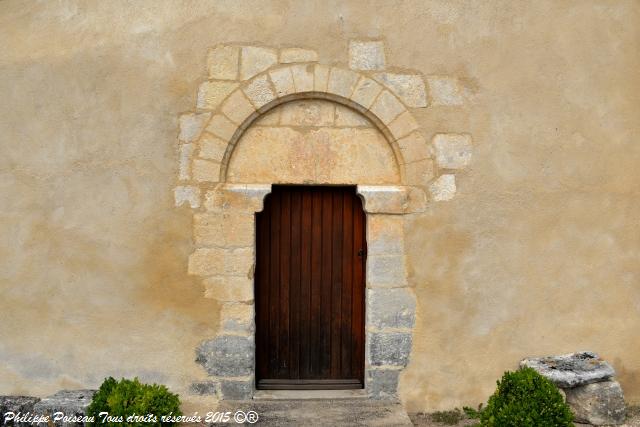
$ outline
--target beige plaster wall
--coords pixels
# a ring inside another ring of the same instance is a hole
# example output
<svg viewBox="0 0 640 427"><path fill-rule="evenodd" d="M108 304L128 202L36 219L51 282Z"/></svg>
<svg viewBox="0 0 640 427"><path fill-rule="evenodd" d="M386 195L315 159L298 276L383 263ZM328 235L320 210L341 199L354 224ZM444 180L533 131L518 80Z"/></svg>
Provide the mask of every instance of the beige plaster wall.
<svg viewBox="0 0 640 427"><path fill-rule="evenodd" d="M383 38L386 42L387 63L428 75L450 75L460 78L467 90L463 107L433 106L413 112L427 138L438 132L471 132L475 146L472 164L456 175L458 191L454 200L430 204L424 214L414 214L407 222L408 267L418 300L414 350L401 382L401 397L409 410L431 410L481 402L492 392L497 377L524 356L591 349L614 363L628 400L640 403L640 197L640 156L639 133L640 5L637 1L553 0L536 2L362 1L76 2L0 2L0 301L0 394L21 393L44 395L61 388L97 386L104 375L140 376L143 380L163 382L179 392L206 374L194 361L194 346L215 334L220 308L215 300L203 298L203 285L186 273L187 257L193 251L191 210L173 208L172 191L177 175L177 116L195 105L197 86L206 77L205 57L208 46L232 42L317 49L321 63L346 63L349 38Z"/></svg>

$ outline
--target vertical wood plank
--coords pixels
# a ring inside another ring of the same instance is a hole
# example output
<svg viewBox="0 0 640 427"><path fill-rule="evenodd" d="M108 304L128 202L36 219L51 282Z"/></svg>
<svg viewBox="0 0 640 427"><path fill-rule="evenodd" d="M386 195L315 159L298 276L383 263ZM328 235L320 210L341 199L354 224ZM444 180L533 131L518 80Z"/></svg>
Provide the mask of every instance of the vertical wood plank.
<svg viewBox="0 0 640 427"><path fill-rule="evenodd" d="M341 377L341 324L345 320L342 315L342 288L343 284L342 273L343 245L343 230L342 213L344 192L341 188L337 191L333 191L331 196L332 202L332 233L331 237L332 241L331 278L331 315L330 319L331 337L331 378L337 379Z"/></svg>
<svg viewBox="0 0 640 427"><path fill-rule="evenodd" d="M311 289L312 253L311 249L312 241L312 192L306 187L302 192L301 237L301 290L300 294L301 298L300 304L301 314L300 328L302 340L300 344L300 378L310 378L310 368L309 363L310 359L311 307Z"/></svg>
<svg viewBox="0 0 640 427"><path fill-rule="evenodd" d="M332 216L332 191L329 189L322 189L322 252L321 307L320 344L321 368L321 375L325 378L330 378L331 336L331 295L332 285L331 281L332 269Z"/></svg>
<svg viewBox="0 0 640 427"><path fill-rule="evenodd" d="M342 344L341 351L341 377L350 379L352 375L351 360L353 356L352 323L352 300L354 253L355 253L353 241L353 196L350 194L344 194L344 204L342 212L343 230L343 255L342 262L343 282L342 305L343 319L341 325Z"/></svg>
<svg viewBox="0 0 640 427"><path fill-rule="evenodd" d="M290 378L295 379L300 378L299 361L301 333L300 335L301 281L301 238L302 190L299 188L290 189L291 199L291 242L290 267L291 271L290 278L290 323L289 330L290 334L289 347L289 352Z"/></svg>
<svg viewBox="0 0 640 427"><path fill-rule="evenodd" d="M309 370L310 378L319 378L321 375L320 365L321 361L320 354L321 350L320 331L322 326L321 311L322 266L322 192L318 189L312 189L313 200L312 225L311 258L312 262L311 267L311 276L312 280L311 287L310 344L310 351Z"/></svg>

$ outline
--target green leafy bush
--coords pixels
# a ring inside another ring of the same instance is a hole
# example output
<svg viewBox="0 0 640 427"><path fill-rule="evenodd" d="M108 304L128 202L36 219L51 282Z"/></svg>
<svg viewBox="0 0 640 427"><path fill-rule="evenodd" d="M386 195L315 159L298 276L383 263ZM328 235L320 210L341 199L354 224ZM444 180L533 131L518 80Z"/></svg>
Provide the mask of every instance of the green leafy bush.
<svg viewBox="0 0 640 427"><path fill-rule="evenodd" d="M523 368L514 372L506 372L497 384L497 390L490 398L486 407L476 412L480 419L481 426L492 427L568 427L573 426L573 415L555 385L531 368ZM469 416L471 411L465 411Z"/></svg>
<svg viewBox="0 0 640 427"><path fill-rule="evenodd" d="M124 378L118 381L110 377L103 382L87 410L87 415L94 417L95 424L111 426L126 426L174 425L175 423L161 421L161 416L181 416L179 395L169 392L165 386L155 384L151 385L140 383L138 379L129 380ZM108 413L108 418L104 415L99 413Z"/></svg>

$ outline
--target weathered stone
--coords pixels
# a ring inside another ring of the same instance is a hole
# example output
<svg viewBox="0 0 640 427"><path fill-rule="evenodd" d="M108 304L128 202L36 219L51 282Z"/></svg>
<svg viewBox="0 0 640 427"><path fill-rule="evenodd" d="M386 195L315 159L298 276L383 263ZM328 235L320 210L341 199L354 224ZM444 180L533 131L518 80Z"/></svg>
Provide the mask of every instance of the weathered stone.
<svg viewBox="0 0 640 427"><path fill-rule="evenodd" d="M216 190L207 192L205 199L205 206L207 210L214 211L224 211L232 209L236 212L243 211L247 213L258 212L262 210L264 197L271 192L271 184L224 184L217 187Z"/></svg>
<svg viewBox="0 0 640 427"><path fill-rule="evenodd" d="M252 270L254 259L253 248L235 248L231 249L219 248L198 248L189 257L188 273L192 275L208 276L221 275L249 277Z"/></svg>
<svg viewBox="0 0 640 427"><path fill-rule="evenodd" d="M393 120L388 126L389 130L392 134L396 140L397 140L413 132L419 128L419 127L413 116L409 111L405 111Z"/></svg>
<svg viewBox="0 0 640 427"><path fill-rule="evenodd" d="M335 106L335 126L354 127L372 127L372 125L369 121L363 114L345 106L339 104Z"/></svg>
<svg viewBox="0 0 640 427"><path fill-rule="evenodd" d="M179 140L183 142L191 142L198 139L206 123L207 123L211 116L211 112L204 112L206 113L194 114L184 114L179 117L179 123L180 127Z"/></svg>
<svg viewBox="0 0 640 427"><path fill-rule="evenodd" d="M199 159L195 159L192 164L192 171L193 179L199 182L218 182L220 179L220 170L221 164L218 162Z"/></svg>
<svg viewBox="0 0 640 427"><path fill-rule="evenodd" d="M366 280L368 288L398 288L407 286L405 262L403 255L371 255L367 257L366 270Z"/></svg>
<svg viewBox="0 0 640 427"><path fill-rule="evenodd" d="M569 388L592 383L609 380L615 375L615 371L611 365L598 357L596 353L586 351L562 355L542 357L538 358L528 358L521 361L520 366L525 366L533 368L539 373L550 380L557 386L563 388Z"/></svg>
<svg viewBox="0 0 640 427"><path fill-rule="evenodd" d="M241 48L241 60L240 75L242 80L247 80L277 63L277 55L276 51L268 48L250 46L246 46Z"/></svg>
<svg viewBox="0 0 640 427"><path fill-rule="evenodd" d="M181 144L179 151L179 180L189 180L191 177L191 162L194 150L194 144Z"/></svg>
<svg viewBox="0 0 640 427"><path fill-rule="evenodd" d="M291 67L291 71L294 81L295 91L299 93L304 92L309 92L314 90L314 72L312 65L305 64L303 65L296 65Z"/></svg>
<svg viewBox="0 0 640 427"><path fill-rule="evenodd" d="M209 123L206 128L207 131L227 141L231 141L234 134L237 129L237 125L236 125L225 116L222 114L217 114L212 117Z"/></svg>
<svg viewBox="0 0 640 427"><path fill-rule="evenodd" d="M456 187L455 176L451 174L443 174L437 178L434 182L430 184L429 191L433 200L438 201L447 201L452 199L455 195L456 191Z"/></svg>
<svg viewBox="0 0 640 427"><path fill-rule="evenodd" d="M228 142L217 137L209 133L205 133L199 140L199 157L220 162L223 160L226 151L229 144Z"/></svg>
<svg viewBox="0 0 640 427"><path fill-rule="evenodd" d="M286 126L331 126L334 122L334 103L322 100L305 100L303 101L296 101L287 103L280 107L281 111L280 124Z"/></svg>
<svg viewBox="0 0 640 427"><path fill-rule="evenodd" d="M409 355L411 350L412 340L411 333L405 332L378 332L370 334L369 353L370 363L374 366L406 366L409 360Z"/></svg>
<svg viewBox="0 0 640 427"><path fill-rule="evenodd" d="M603 381L565 389L566 400L575 416L575 421L597 425L616 425L624 423L626 416L626 408L622 389L620 385L617 381Z"/></svg>
<svg viewBox="0 0 640 427"><path fill-rule="evenodd" d="M232 213L210 213L194 214L194 240L198 246L239 247L247 247L252 245L254 241L254 214Z"/></svg>
<svg viewBox="0 0 640 427"><path fill-rule="evenodd" d="M252 123L252 126L274 126L279 124L281 111L281 107L279 106L268 111L260 116L257 120Z"/></svg>
<svg viewBox="0 0 640 427"><path fill-rule="evenodd" d="M402 104L391 92L384 90L377 98L369 110L380 119L385 124L389 124L397 117L406 110Z"/></svg>
<svg viewBox="0 0 640 427"><path fill-rule="evenodd" d="M369 108L373 103L383 89L383 87L372 79L366 77L362 77L357 83L351 96L351 100L352 100L360 105L364 108Z"/></svg>
<svg viewBox="0 0 640 427"><path fill-rule="evenodd" d="M378 329L391 328L401 329L404 328L408 329L413 327L415 323L415 313L416 303L414 294L409 288L396 288L394 289L367 289L367 317L368 325Z"/></svg>
<svg viewBox="0 0 640 427"><path fill-rule="evenodd" d="M367 388L370 399L393 399L397 398L398 383L400 370L394 369L369 369L368 374Z"/></svg>
<svg viewBox="0 0 640 427"><path fill-rule="evenodd" d="M200 205L200 188L193 186L178 186L174 188L174 196L175 206L179 207L183 205L184 203L188 203L191 208L198 208Z"/></svg>
<svg viewBox="0 0 640 427"><path fill-rule="evenodd" d="M249 400L252 398L254 389L252 380L241 381L235 380L222 380L220 384L221 386L221 390L222 398L226 400Z"/></svg>
<svg viewBox="0 0 640 427"><path fill-rule="evenodd" d="M280 97L291 94L295 92L295 88L291 71L289 67L283 67L285 68L280 68L269 71L269 75L274 86L275 90L277 96Z"/></svg>
<svg viewBox="0 0 640 427"><path fill-rule="evenodd" d="M310 62L314 62L318 60L317 52L309 49L297 48L286 48L281 50L280 55L280 62L283 63Z"/></svg>
<svg viewBox="0 0 640 427"><path fill-rule="evenodd" d="M211 395L217 395L219 388L219 383L215 381L204 381L200 382L196 382L191 384L188 391L192 394L204 396Z"/></svg>
<svg viewBox="0 0 640 427"><path fill-rule="evenodd" d="M356 192L364 198L364 210L368 213L376 213L399 214L404 213L408 203L407 193L405 188L400 186L366 185L358 185Z"/></svg>
<svg viewBox="0 0 640 427"><path fill-rule="evenodd" d="M221 108L222 112L231 120L235 123L239 125L241 124L256 111L253 105L251 104L242 91L236 89L223 104Z"/></svg>
<svg viewBox="0 0 640 427"><path fill-rule="evenodd" d="M367 240L368 244L367 249L369 255L398 255L404 252L403 226L404 219L402 215L370 214L367 218Z"/></svg>
<svg viewBox="0 0 640 427"><path fill-rule="evenodd" d="M223 331L233 333L249 333L254 331L254 314L255 312L253 304L248 304L236 302L230 302L223 304L221 312L221 325Z"/></svg>
<svg viewBox="0 0 640 427"><path fill-rule="evenodd" d="M238 87L238 83L227 81L208 81L203 83L199 86L197 98L197 108L213 110L235 89Z"/></svg>
<svg viewBox="0 0 640 427"><path fill-rule="evenodd" d="M35 414L43 415L48 414L50 415L56 412L61 412L66 416L81 416L86 415L86 411L92 400L96 390L62 390L41 400L34 405L33 410ZM62 425L62 423L56 423L56 425Z"/></svg>
<svg viewBox="0 0 640 427"><path fill-rule="evenodd" d="M238 79L239 55L240 48L237 46L221 46L223 45L210 49L207 55L207 65L209 74L209 78L213 79L232 80Z"/></svg>
<svg viewBox="0 0 640 427"><path fill-rule="evenodd" d="M398 140L397 142L403 157L403 163L410 163L430 158L430 151L426 141L422 134L416 131L405 137ZM426 182L423 180L418 180L422 183Z"/></svg>
<svg viewBox="0 0 640 427"><path fill-rule="evenodd" d="M464 92L456 78L443 76L429 76L427 79L432 105L447 106L453 106L462 105L464 102Z"/></svg>
<svg viewBox="0 0 640 427"><path fill-rule="evenodd" d="M211 340L205 341L200 344L196 350L196 362L202 365L207 372L211 375L226 377L246 376L253 374L254 362L254 341L253 337L247 337L231 335L221 335Z"/></svg>
<svg viewBox="0 0 640 427"><path fill-rule="evenodd" d="M424 159L405 164L405 177L408 184L419 186L427 186L434 176L434 165L432 160L428 159Z"/></svg>
<svg viewBox="0 0 640 427"><path fill-rule="evenodd" d="M435 150L436 160L439 167L447 169L462 169L470 163L472 155L472 140L470 134L436 134L433 139L433 145Z"/></svg>
<svg viewBox="0 0 640 427"><path fill-rule="evenodd" d="M256 108L259 108L277 98L272 88L270 81L266 75L262 75L251 81L243 90L249 99Z"/></svg>
<svg viewBox="0 0 640 427"><path fill-rule="evenodd" d="M203 282L205 289L205 298L209 298L224 302L249 302L254 300L253 280L248 277L230 276L213 276L206 278Z"/></svg>
<svg viewBox="0 0 640 427"><path fill-rule="evenodd" d="M425 86L422 76L418 75L405 74L387 73L379 73L374 75L375 79L384 85L402 100L404 104L410 107L425 107L428 105Z"/></svg>
<svg viewBox="0 0 640 427"><path fill-rule="evenodd" d="M384 45L382 41L364 41L352 40L349 44L349 64L351 69L358 70L380 70L385 68L385 60Z"/></svg>
<svg viewBox="0 0 640 427"><path fill-rule="evenodd" d="M314 90L318 92L325 92L327 91L330 68L326 66L317 64L314 68Z"/></svg>
<svg viewBox="0 0 640 427"><path fill-rule="evenodd" d="M0 420L5 420L0 425L12 425L13 421L6 421L6 414L10 412L16 415L19 413L34 413L34 405L40 401L41 399L37 397L23 396L0 396Z"/></svg>
<svg viewBox="0 0 640 427"><path fill-rule="evenodd" d="M359 79L359 75L349 70L333 67L330 72L328 84L328 92L342 96L349 99L353 93L355 86Z"/></svg>

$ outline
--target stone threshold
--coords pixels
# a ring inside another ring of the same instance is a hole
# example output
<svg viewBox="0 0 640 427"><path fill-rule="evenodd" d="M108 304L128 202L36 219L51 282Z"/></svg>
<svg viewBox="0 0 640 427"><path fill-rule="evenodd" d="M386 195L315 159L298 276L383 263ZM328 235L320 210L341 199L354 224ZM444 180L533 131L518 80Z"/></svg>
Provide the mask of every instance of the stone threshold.
<svg viewBox="0 0 640 427"><path fill-rule="evenodd" d="M357 399L368 399L369 397L367 393L364 389L358 389L356 390L259 390L254 393L253 400L332 400Z"/></svg>

